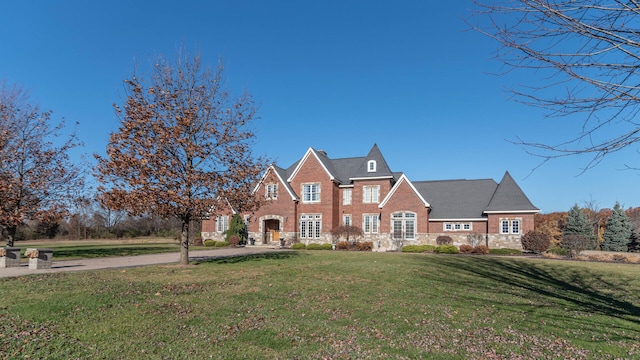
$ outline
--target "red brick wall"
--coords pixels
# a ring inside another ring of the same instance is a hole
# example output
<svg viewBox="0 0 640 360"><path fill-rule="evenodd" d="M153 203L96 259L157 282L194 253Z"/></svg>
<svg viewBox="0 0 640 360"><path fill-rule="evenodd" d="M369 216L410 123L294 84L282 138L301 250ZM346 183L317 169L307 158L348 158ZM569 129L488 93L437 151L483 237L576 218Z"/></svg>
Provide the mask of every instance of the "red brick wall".
<svg viewBox="0 0 640 360"><path fill-rule="evenodd" d="M381 232L389 234L391 233L391 214L400 211L408 211L416 213L417 219L417 233L429 233L429 217L428 210L415 192L411 188L407 182L402 182L382 210L381 225Z"/></svg>
<svg viewBox="0 0 640 360"><path fill-rule="evenodd" d="M300 198L295 221L296 227L299 220L296 218L303 214L322 214L322 233L330 232L334 225L335 220L334 215L337 200L339 199L338 189L334 182L329 177L329 176L315 156L312 155L307 158L298 171L290 185ZM320 183L320 203L304 203L302 198L303 196L302 185L306 183Z"/></svg>
<svg viewBox="0 0 640 360"><path fill-rule="evenodd" d="M287 219L280 224L281 228L281 231L291 232L295 231L296 216L295 209L296 209L295 202L284 185L273 171L269 171L255 193L256 196L266 197L266 184L274 183L278 184L277 199L265 200L264 205L251 215L251 219L249 227L249 232L258 232L260 223L256 220L261 217L271 215L278 215Z"/></svg>
<svg viewBox="0 0 640 360"><path fill-rule="evenodd" d="M521 221L521 234L534 230L534 214L499 213L493 214L493 213L488 215L488 229L490 234L500 234L500 220L507 219L511 220L520 219Z"/></svg>

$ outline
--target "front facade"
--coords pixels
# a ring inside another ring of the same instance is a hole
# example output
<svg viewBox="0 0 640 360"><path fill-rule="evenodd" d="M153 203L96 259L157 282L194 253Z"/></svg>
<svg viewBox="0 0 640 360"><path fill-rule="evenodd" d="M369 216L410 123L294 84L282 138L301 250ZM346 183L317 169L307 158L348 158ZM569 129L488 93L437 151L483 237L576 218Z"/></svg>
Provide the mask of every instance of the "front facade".
<svg viewBox="0 0 640 360"><path fill-rule="evenodd" d="M373 242L373 251L395 251L406 245L436 244L437 236L449 235L457 245L466 243L469 235L482 236L485 245L494 248L521 248L520 237L534 228L534 215L539 211L531 202L507 172L498 184L492 179L470 180L410 181L405 174L391 171L376 144L365 157L330 159L324 151L309 148L301 159L286 169L271 165L254 190L254 194L265 198L267 203L254 213L242 215L248 227L249 237L255 239L256 244L278 244L281 238L288 244L299 241L306 243L332 243L336 241L330 232L343 224L360 227L365 234L357 240ZM204 220L202 226L202 238L207 239L222 240L233 212L230 208L226 213Z"/></svg>

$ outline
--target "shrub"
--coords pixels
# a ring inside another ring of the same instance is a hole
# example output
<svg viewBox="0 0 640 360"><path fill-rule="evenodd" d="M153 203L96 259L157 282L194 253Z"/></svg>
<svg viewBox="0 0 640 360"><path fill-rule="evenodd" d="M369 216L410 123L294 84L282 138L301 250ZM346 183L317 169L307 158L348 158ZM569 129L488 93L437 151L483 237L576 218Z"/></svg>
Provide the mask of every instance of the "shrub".
<svg viewBox="0 0 640 360"><path fill-rule="evenodd" d="M420 246L416 245L406 245L401 248L401 252L413 253L417 253L421 252L420 250Z"/></svg>
<svg viewBox="0 0 640 360"><path fill-rule="evenodd" d="M209 247L211 247L215 246L216 243L217 242L211 239L206 239L208 240L204 240L204 246Z"/></svg>
<svg viewBox="0 0 640 360"><path fill-rule="evenodd" d="M436 244L439 245L449 245L453 243L453 239L449 236L445 235L441 235L436 238Z"/></svg>
<svg viewBox="0 0 640 360"><path fill-rule="evenodd" d="M529 251L538 254L542 253L548 250L550 246L551 242L551 237L547 234L541 232L535 231L530 231L522 236L521 241L522 246L525 251Z"/></svg>
<svg viewBox="0 0 640 360"><path fill-rule="evenodd" d="M591 240L587 237L583 235L570 234L568 235L563 235L560 245L563 249L567 250L569 258L573 258L589 247Z"/></svg>
<svg viewBox="0 0 640 360"><path fill-rule="evenodd" d="M441 245L437 246L434 252L440 254L458 254L459 250L456 246L452 245Z"/></svg>
<svg viewBox="0 0 640 360"><path fill-rule="evenodd" d="M475 233L475 232L468 235L467 236L467 240L469 244L473 247L475 247L481 245L485 240L485 235L484 235L480 233Z"/></svg>
<svg viewBox="0 0 640 360"><path fill-rule="evenodd" d="M350 244L349 242L345 241L341 241L336 244L336 249L341 250L349 250Z"/></svg>
<svg viewBox="0 0 640 360"><path fill-rule="evenodd" d="M373 247L373 242L357 242L356 245L356 250L361 251L372 251Z"/></svg>
<svg viewBox="0 0 640 360"><path fill-rule="evenodd" d="M230 243L225 241L216 241L214 246L217 247L225 247L230 245Z"/></svg>
<svg viewBox="0 0 640 360"><path fill-rule="evenodd" d="M459 249L460 251L460 253L467 254L472 253L474 249L473 246L466 244L462 244Z"/></svg>
<svg viewBox="0 0 640 360"><path fill-rule="evenodd" d="M489 249L487 246L483 245L479 245L475 247L474 247L472 251L473 254L483 255L488 254L490 253Z"/></svg>
<svg viewBox="0 0 640 360"><path fill-rule="evenodd" d="M559 247L553 247L548 250L547 253L553 254L555 255L566 256L568 255L568 251L566 249Z"/></svg>
<svg viewBox="0 0 640 360"><path fill-rule="evenodd" d="M320 250L331 250L333 249L332 244L326 243L325 244L321 244L320 246Z"/></svg>
<svg viewBox="0 0 640 360"><path fill-rule="evenodd" d="M489 249L489 253L495 255L521 255L522 253L523 252L517 249L501 248L497 248L495 249Z"/></svg>
<svg viewBox="0 0 640 360"><path fill-rule="evenodd" d="M295 250L302 250L306 249L306 245L304 243L298 242L299 243L294 243L291 248Z"/></svg>
<svg viewBox="0 0 640 360"><path fill-rule="evenodd" d="M229 237L229 239L228 243L233 247L238 247L240 244L240 237L237 235L233 235Z"/></svg>
<svg viewBox="0 0 640 360"><path fill-rule="evenodd" d="M407 245L403 247L402 247L401 251L403 252L414 253L435 252L434 251L437 247L433 245Z"/></svg>
<svg viewBox="0 0 640 360"><path fill-rule="evenodd" d="M321 244L311 243L313 244L308 244L306 247L307 250L322 250L322 246Z"/></svg>

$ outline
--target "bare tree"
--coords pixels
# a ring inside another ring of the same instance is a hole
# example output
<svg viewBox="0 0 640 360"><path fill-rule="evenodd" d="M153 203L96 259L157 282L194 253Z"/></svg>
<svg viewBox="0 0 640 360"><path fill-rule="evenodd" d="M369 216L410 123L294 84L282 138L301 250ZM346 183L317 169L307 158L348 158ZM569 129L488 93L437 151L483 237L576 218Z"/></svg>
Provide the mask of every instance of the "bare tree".
<svg viewBox="0 0 640 360"><path fill-rule="evenodd" d="M153 63L149 76L140 79L135 73L131 79L125 81L126 100L123 106L114 106L121 121L118 131L112 134L106 149L107 158L95 155L98 161L97 172L103 204L112 210L125 210L131 215L152 214L166 218L175 217L181 221L181 245L180 264L188 264L189 226L191 221L203 218L219 209L228 209L228 204L246 211L258 205L246 184L254 184L267 165L266 159L253 156L251 146L255 135L249 125L256 119L256 106L249 94L234 98L224 86L223 68L220 64L214 72L203 66L199 57L179 56L173 64L161 56Z"/></svg>
<svg viewBox="0 0 640 360"><path fill-rule="evenodd" d="M479 22L471 26L498 41L502 46L495 55L506 67L506 71L525 69L542 80L541 85L528 84L513 90L516 99L530 105L541 107L548 110L547 116L574 115L582 121L581 129L576 136L571 136L564 142L553 144L525 141L519 138L516 142L528 148L528 152L543 159L543 163L551 159L579 154L590 154L591 158L582 171L586 171L600 163L606 155L625 149L640 141L640 124L636 118L640 102L640 26L640 3L636 0L508 0L493 2L476 0L476 18Z"/></svg>
<svg viewBox="0 0 640 360"><path fill-rule="evenodd" d="M84 178L80 168L72 163L69 158L69 150L81 145L74 132L63 140L61 133L64 128L64 121L51 125L51 111L40 112L39 107L30 103L27 93L18 86L8 86L3 82L0 87L0 226L6 237L7 246L13 246L17 227L27 219L54 222L68 214L68 210L77 194L81 193L84 185ZM54 143L62 144L57 147Z"/></svg>

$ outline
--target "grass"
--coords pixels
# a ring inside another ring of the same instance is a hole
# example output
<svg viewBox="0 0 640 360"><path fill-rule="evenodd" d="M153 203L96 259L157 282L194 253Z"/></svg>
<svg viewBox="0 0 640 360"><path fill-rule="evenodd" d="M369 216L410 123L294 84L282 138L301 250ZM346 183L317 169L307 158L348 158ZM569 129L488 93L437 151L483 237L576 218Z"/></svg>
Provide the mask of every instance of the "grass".
<svg viewBox="0 0 640 360"><path fill-rule="evenodd" d="M204 358L292 359L355 358L390 359L489 359L504 358L527 359L607 359L640 357L640 279L637 265L531 259L422 254L299 251L204 261L186 267L165 266L73 273L57 273L0 279L4 301L0 310L0 357L125 359Z"/></svg>
<svg viewBox="0 0 640 360"><path fill-rule="evenodd" d="M141 255L159 253L176 252L180 251L178 242L171 239L151 238L141 238L137 239L117 240L98 240L76 241L44 240L16 242L15 246L20 248L23 255L27 248L50 248L54 249L54 260L70 260L74 259ZM204 249L204 247L190 247L191 250Z"/></svg>

